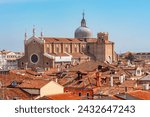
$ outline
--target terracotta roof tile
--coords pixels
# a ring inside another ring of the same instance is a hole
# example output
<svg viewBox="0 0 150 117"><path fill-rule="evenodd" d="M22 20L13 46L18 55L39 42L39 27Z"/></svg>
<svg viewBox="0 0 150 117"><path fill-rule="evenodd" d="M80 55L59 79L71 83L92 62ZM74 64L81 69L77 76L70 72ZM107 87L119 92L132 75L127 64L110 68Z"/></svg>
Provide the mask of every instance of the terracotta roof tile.
<svg viewBox="0 0 150 117"><path fill-rule="evenodd" d="M138 90L136 91L131 92L127 93L135 97L145 100L150 100L150 91L146 91Z"/></svg>
<svg viewBox="0 0 150 117"><path fill-rule="evenodd" d="M15 99L20 100L30 100L31 98L29 95L20 89L18 88L3 88L5 89L0 89L0 98L3 99L2 91L3 93L4 91L4 99L7 100L11 100Z"/></svg>
<svg viewBox="0 0 150 117"><path fill-rule="evenodd" d="M39 89L45 85L49 82L51 81L45 80L34 80L36 79L32 80L26 80L26 79L22 81L21 84L20 84L16 87L23 88L30 88L31 90L31 88L35 89Z"/></svg>
<svg viewBox="0 0 150 117"><path fill-rule="evenodd" d="M90 42L88 43L92 42L90 43L95 42L93 43L97 42L97 39L96 38L90 38L85 40L87 41L85 42Z"/></svg>
<svg viewBox="0 0 150 117"><path fill-rule="evenodd" d="M84 54L80 53L71 53L70 56L71 54L73 58L84 58L82 57L87 58L88 58L88 56Z"/></svg>
<svg viewBox="0 0 150 117"><path fill-rule="evenodd" d="M106 66L104 63L96 61L90 61L82 63L79 65L75 66L71 68L70 67L70 71L76 71L74 72L79 71L88 72L96 70L98 67L98 65L101 65ZM87 66L88 66L88 67L87 68Z"/></svg>
<svg viewBox="0 0 150 117"><path fill-rule="evenodd" d="M78 97L80 96L74 95L71 93L64 93L62 94L50 95L39 98L39 100L79 100L82 98Z"/></svg>
<svg viewBox="0 0 150 117"><path fill-rule="evenodd" d="M44 37L44 39L46 42L47 43L85 43L85 42L79 39L75 38L58 38L48 37Z"/></svg>

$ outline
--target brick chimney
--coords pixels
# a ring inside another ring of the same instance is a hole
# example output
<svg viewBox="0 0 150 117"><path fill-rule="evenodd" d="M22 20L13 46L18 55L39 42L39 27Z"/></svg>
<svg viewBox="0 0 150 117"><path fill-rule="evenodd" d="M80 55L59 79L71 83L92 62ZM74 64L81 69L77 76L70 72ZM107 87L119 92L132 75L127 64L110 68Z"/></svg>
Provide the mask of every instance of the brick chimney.
<svg viewBox="0 0 150 117"><path fill-rule="evenodd" d="M112 88L113 86L113 76L111 76L110 79L110 84Z"/></svg>
<svg viewBox="0 0 150 117"><path fill-rule="evenodd" d="M101 82L101 72L96 72L96 86L99 87L102 85Z"/></svg>

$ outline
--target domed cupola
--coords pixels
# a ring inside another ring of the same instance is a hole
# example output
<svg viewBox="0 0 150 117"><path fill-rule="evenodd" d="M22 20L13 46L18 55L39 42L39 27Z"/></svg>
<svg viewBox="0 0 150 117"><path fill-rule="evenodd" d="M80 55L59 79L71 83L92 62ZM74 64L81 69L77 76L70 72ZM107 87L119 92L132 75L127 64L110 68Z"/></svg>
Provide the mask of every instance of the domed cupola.
<svg viewBox="0 0 150 117"><path fill-rule="evenodd" d="M83 17L81 21L81 26L75 30L75 38L85 39L86 38L91 38L92 36L92 32L86 25L86 20L84 18L84 14L83 12Z"/></svg>

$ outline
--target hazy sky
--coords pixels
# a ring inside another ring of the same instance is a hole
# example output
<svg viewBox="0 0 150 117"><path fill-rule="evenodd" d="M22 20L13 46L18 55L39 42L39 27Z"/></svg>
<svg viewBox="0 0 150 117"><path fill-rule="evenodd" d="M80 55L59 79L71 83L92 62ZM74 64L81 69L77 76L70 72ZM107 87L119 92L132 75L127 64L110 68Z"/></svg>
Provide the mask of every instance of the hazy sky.
<svg viewBox="0 0 150 117"><path fill-rule="evenodd" d="M36 29L36 35L40 37L40 33L42 30L45 36L54 37L74 37L74 32L76 28L80 26L80 23L82 16L83 9L85 12L85 16L87 23L87 25L93 32L95 38L98 32L109 32L109 37L111 41L115 42L115 48L118 53L126 51L133 51L137 52L150 51L150 0L0 0L0 50L4 49L8 50L17 51L24 51L24 36L25 30L28 34L28 37L31 37L33 25L35 25Z"/></svg>

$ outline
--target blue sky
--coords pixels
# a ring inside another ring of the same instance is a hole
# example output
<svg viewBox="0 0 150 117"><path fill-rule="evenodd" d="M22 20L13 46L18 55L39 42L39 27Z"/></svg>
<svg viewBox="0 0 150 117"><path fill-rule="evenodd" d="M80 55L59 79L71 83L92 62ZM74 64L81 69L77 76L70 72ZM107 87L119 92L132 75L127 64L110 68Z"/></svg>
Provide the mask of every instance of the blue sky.
<svg viewBox="0 0 150 117"><path fill-rule="evenodd" d="M109 32L109 37L111 41L115 42L115 49L118 53L127 51L140 52L150 51L150 19L150 0L0 0L0 50L4 49L8 50L17 51L24 51L24 36L25 30L28 34L28 37L31 37L33 25L36 27L36 33L38 37L43 30L44 36L55 37L74 37L74 32L77 27L79 27L82 16L83 9L85 12L85 17L87 22L87 26L92 30L95 38L98 32Z"/></svg>

